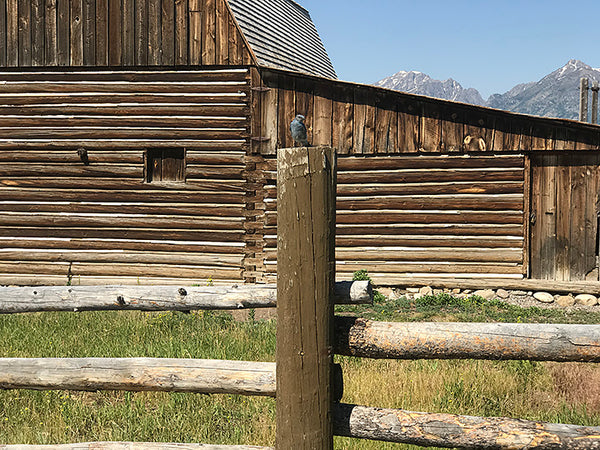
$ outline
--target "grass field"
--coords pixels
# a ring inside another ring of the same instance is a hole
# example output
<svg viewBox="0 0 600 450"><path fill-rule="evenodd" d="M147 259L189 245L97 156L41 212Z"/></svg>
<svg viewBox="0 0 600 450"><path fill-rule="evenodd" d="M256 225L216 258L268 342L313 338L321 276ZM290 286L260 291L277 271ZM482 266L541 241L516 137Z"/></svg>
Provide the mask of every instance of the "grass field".
<svg viewBox="0 0 600 450"><path fill-rule="evenodd" d="M586 425L600 425L600 365L484 361L376 361L364 359L337 358L343 364L345 387L344 402L422 411L516 417ZM223 395L204 395L168 393L127 393L117 392L83 393L60 391L41 392L17 390L0 392L0 443L56 443L107 440L272 445L274 441L275 402L271 399ZM45 313L0 316L0 357L167 357L273 361L275 352L275 321L257 321L235 322L229 314L209 313L86 312L82 313ZM459 300L446 295L411 302L404 300L380 301L369 307L338 307L338 313L359 315L381 320L476 321L582 323L600 323L600 314L518 307L479 299ZM408 446L336 438L336 449L404 449Z"/></svg>

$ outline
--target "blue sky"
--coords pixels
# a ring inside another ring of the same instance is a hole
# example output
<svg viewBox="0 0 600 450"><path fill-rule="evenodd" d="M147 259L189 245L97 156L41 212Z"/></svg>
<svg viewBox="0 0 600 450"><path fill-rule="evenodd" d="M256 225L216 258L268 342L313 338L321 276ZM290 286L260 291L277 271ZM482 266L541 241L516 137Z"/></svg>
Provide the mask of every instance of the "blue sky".
<svg viewBox="0 0 600 450"><path fill-rule="evenodd" d="M579 59L593 67L600 68L600 0L416 0L296 0L310 12L333 62L340 79L364 83L371 83L402 70L418 70L438 79L454 78L464 87L475 87L486 98L493 93L503 93L519 83L535 81L562 66L570 59Z"/></svg>

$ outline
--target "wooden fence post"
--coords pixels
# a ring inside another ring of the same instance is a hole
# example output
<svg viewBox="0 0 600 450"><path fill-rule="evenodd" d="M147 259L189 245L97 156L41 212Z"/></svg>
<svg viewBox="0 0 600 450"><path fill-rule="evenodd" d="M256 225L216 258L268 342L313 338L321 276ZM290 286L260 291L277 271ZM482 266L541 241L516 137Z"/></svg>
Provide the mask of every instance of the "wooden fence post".
<svg viewBox="0 0 600 450"><path fill-rule="evenodd" d="M335 274L335 221L336 167L335 150L325 147L278 149L278 227L277 286L278 293L276 370L277 388L276 448L280 450L299 449L333 450L331 371L333 359L332 341L333 293Z"/></svg>
<svg viewBox="0 0 600 450"><path fill-rule="evenodd" d="M588 100L589 80L586 78L581 78L580 83L580 107L579 120L583 122L588 122Z"/></svg>
<svg viewBox="0 0 600 450"><path fill-rule="evenodd" d="M598 124L598 97L600 88L599 83L599 82L594 80L592 84L592 112L591 117L592 124Z"/></svg>

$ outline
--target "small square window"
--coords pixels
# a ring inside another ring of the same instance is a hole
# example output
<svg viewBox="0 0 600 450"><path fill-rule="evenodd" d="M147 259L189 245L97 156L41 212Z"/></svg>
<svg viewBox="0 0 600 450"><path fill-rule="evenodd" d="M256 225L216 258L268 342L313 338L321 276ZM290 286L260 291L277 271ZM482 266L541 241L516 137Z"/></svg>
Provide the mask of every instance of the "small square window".
<svg viewBox="0 0 600 450"><path fill-rule="evenodd" d="M185 181L185 149L149 149L146 153L146 180L148 183L157 182L176 181L181 182Z"/></svg>

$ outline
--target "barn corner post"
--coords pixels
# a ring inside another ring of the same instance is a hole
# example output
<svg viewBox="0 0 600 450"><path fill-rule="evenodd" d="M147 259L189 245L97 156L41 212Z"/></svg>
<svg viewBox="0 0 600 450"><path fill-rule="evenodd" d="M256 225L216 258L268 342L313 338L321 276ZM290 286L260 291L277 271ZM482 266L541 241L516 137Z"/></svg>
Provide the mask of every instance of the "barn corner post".
<svg viewBox="0 0 600 450"><path fill-rule="evenodd" d="M333 291L335 279L335 228L336 160L335 150L328 147L278 149L278 203L277 314L277 392L276 449L287 450L292 448L328 450L333 448L331 371L333 362L332 337L333 305Z"/></svg>

